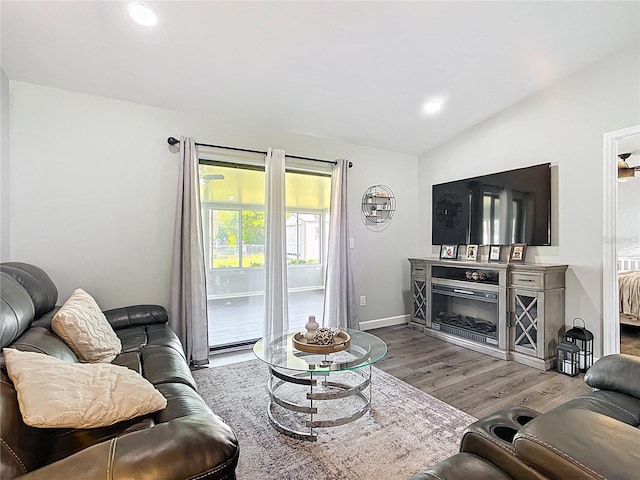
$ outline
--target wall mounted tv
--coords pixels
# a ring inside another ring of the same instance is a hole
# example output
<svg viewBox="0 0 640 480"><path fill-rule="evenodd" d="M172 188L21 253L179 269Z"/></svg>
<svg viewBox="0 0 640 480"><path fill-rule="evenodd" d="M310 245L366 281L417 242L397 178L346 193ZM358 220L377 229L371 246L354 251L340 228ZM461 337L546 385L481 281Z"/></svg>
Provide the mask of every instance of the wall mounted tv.
<svg viewBox="0 0 640 480"><path fill-rule="evenodd" d="M477 244L481 245L523 243L534 246L551 245L550 218L551 204L551 173L550 163L434 185L432 189L432 244Z"/></svg>

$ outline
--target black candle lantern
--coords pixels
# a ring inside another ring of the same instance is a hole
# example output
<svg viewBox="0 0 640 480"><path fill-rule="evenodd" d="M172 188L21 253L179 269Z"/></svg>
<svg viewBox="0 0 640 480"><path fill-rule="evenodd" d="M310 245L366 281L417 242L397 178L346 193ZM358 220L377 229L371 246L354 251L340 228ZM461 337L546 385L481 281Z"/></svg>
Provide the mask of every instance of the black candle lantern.
<svg viewBox="0 0 640 480"><path fill-rule="evenodd" d="M575 376L580 372L580 348L574 343L568 343L560 342L556 348L557 367L557 371L566 375Z"/></svg>
<svg viewBox="0 0 640 480"><path fill-rule="evenodd" d="M573 327L565 333L564 340L567 343L573 343L580 349L579 356L580 357L579 361L580 371L585 372L593 363L593 334L585 328L585 321L581 318L575 318L573 321ZM576 326L576 321L580 321L584 324L582 327Z"/></svg>

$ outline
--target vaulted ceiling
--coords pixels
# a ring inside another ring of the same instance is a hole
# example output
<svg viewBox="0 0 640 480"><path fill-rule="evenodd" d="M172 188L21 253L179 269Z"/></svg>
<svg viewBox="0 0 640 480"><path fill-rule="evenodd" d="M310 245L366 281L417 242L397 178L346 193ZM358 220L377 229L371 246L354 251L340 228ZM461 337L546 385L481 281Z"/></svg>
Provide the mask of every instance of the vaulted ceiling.
<svg viewBox="0 0 640 480"><path fill-rule="evenodd" d="M414 154L422 153L515 103L630 44L640 42L640 2L593 1L413 2L243 2L175 1L147 2L158 14L158 26L151 28L135 25L126 14L126 1L9 1L1 1L1 64L10 79L188 112L204 112L236 124L295 132ZM444 110L436 116L422 113L422 104L433 97L444 101Z"/></svg>

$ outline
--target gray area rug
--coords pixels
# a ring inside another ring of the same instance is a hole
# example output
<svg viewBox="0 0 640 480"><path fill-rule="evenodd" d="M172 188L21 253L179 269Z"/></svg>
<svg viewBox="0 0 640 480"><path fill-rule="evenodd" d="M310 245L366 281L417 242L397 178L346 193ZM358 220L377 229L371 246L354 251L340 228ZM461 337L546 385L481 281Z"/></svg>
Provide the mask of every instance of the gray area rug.
<svg viewBox="0 0 640 480"><path fill-rule="evenodd" d="M370 412L352 423L338 427L318 429L318 442L295 440L276 431L270 423L267 415L268 395L266 387L268 372L265 364L257 360L219 367L202 369L193 372L200 393L211 408L233 428L239 440L240 456L237 474L239 480L251 479L352 480L375 478L385 480L405 479L417 472L457 452L462 432L475 418L374 367L372 378L372 407Z"/></svg>

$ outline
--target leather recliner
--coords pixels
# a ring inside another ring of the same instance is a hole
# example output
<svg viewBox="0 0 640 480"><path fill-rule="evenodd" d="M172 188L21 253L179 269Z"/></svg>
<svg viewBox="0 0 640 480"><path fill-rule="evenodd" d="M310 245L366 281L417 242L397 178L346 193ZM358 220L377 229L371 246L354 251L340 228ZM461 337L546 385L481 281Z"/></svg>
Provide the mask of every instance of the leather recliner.
<svg viewBox="0 0 640 480"><path fill-rule="evenodd" d="M501 480L518 479L534 480L601 479L633 480L640 478L640 378L640 357L616 354L602 357L585 373L585 382L595 390L566 402L546 413L541 414L525 407L511 407L481 419L469 426L464 432L459 453L413 476L410 480L468 480L491 479Z"/></svg>
<svg viewBox="0 0 640 480"><path fill-rule="evenodd" d="M2 416L0 431L0 476L3 480L70 479L76 480L103 479L137 479L174 480L191 478L223 480L234 479L239 452L237 439L231 428L211 410L199 395L178 337L168 325L168 313L162 306L138 305L103 312L122 342L122 352L112 363L128 367L138 372L157 388L167 399L167 407L160 411L106 427L89 429L32 428L22 421L16 392L4 366L4 358L0 356L0 409ZM70 362L78 362L76 355L51 329L51 321L56 311L57 289L47 274L39 268L29 264L11 262L0 264L0 346L42 353Z"/></svg>

